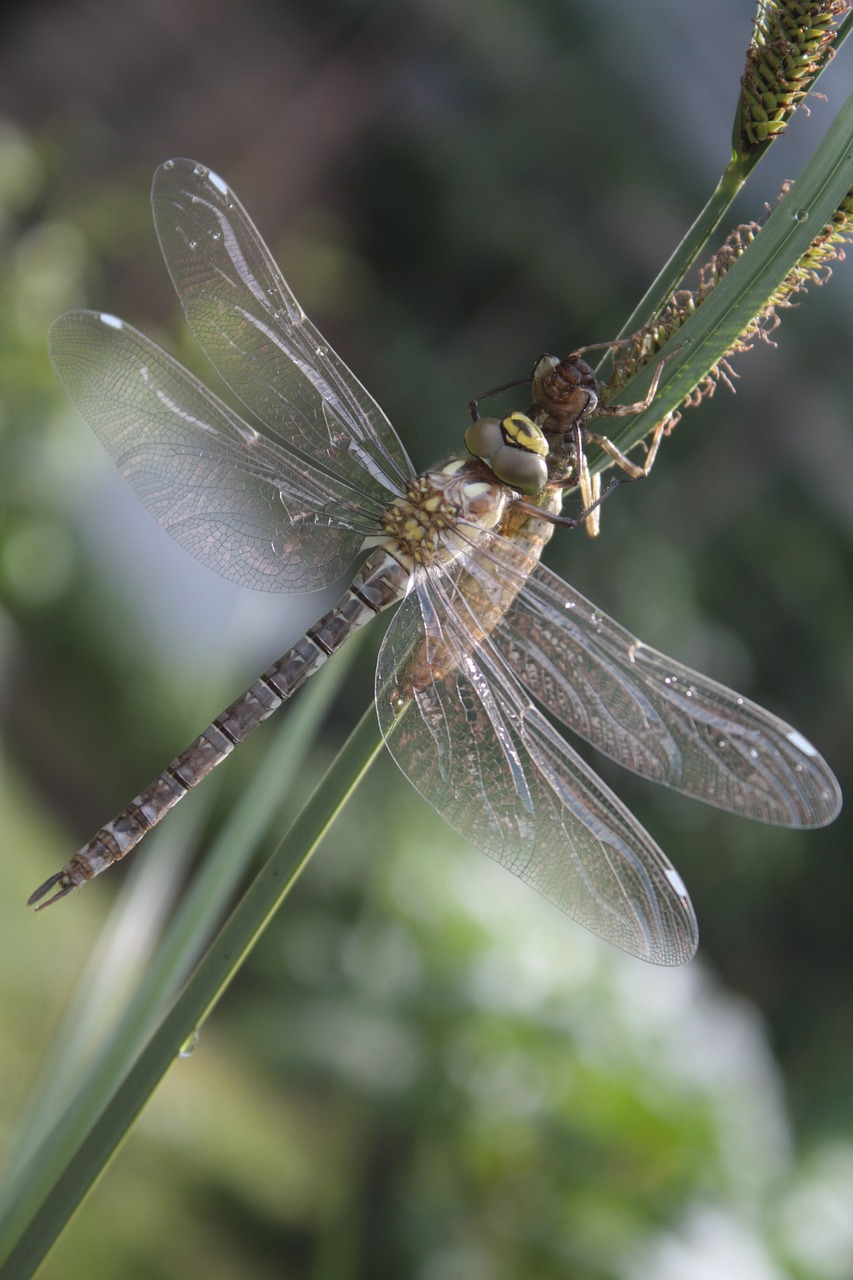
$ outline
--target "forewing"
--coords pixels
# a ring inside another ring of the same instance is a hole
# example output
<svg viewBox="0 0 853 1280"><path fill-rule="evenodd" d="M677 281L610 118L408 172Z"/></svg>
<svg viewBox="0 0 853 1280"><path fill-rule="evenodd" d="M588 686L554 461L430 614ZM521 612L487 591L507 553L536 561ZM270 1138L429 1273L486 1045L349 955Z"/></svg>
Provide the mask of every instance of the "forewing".
<svg viewBox="0 0 853 1280"><path fill-rule="evenodd" d="M638 821L527 700L497 649L481 633L454 583L422 575L392 621L380 653L377 677L377 703L381 728L391 754L411 782L452 827L587 928L631 954L659 964L681 964L693 955L698 941L695 917L681 878ZM424 671L432 660L446 672L424 683L412 682L412 671ZM446 671L447 653L455 653L458 666Z"/></svg>
<svg viewBox="0 0 853 1280"><path fill-rule="evenodd" d="M402 488L413 470L387 417L305 315L244 208L220 178L205 167L185 158L168 161L156 171L152 191L153 216L164 257L195 337L228 384L271 433L370 495Z"/></svg>
<svg viewBox="0 0 853 1280"><path fill-rule="evenodd" d="M170 356L138 331L111 317L90 311L69 312L54 323L49 334L49 356L59 379L145 507L171 536L204 564L238 584L273 591L308 591L336 580L350 564L362 545L364 535L377 530L380 505L363 503L362 508L325 473L288 455L284 447L259 435Z"/></svg>
<svg viewBox="0 0 853 1280"><path fill-rule="evenodd" d="M820 826L832 821L841 807L841 789L825 761L802 735L779 718L731 690L648 647L540 564L535 568L493 634L495 644L520 681L548 710L589 742L632 771L724 809L757 820L785 826Z"/></svg>

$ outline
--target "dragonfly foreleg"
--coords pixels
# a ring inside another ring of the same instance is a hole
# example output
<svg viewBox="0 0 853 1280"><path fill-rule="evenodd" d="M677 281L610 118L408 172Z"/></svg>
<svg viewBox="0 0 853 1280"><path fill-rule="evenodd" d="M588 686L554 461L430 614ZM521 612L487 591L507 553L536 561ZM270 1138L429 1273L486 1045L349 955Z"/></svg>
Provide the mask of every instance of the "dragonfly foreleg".
<svg viewBox="0 0 853 1280"><path fill-rule="evenodd" d="M586 520L587 533L592 537L597 536L599 531L598 509L602 499L615 485L647 477L651 471L669 420L665 418L654 430L644 464L640 465L629 459L607 436L584 429L585 443L596 444L620 467L624 474L612 478L604 495L602 495L600 473L591 474L585 453L581 454L581 465L579 483L582 500L589 516Z"/></svg>
<svg viewBox="0 0 853 1280"><path fill-rule="evenodd" d="M603 405L599 404L596 411L596 416L628 416L646 411L651 405L657 393L665 361L661 360L656 367L649 389L644 399L630 404Z"/></svg>
<svg viewBox="0 0 853 1280"><path fill-rule="evenodd" d="M617 486L630 480L630 475L616 475L612 477L604 490L600 490L600 475L589 476L590 493L592 497L577 516L571 516L543 509L534 502L519 498L513 504L513 509L538 518L555 526L572 529L582 524L589 526L590 518L594 517L603 502ZM564 486L554 487L574 487L574 481L567 481ZM587 483L580 480L582 496Z"/></svg>
<svg viewBox="0 0 853 1280"><path fill-rule="evenodd" d="M479 405L480 401L495 396L519 386L527 385L530 381L530 376L513 380L501 385L480 393L469 401L468 408L472 419L475 423L480 420Z"/></svg>

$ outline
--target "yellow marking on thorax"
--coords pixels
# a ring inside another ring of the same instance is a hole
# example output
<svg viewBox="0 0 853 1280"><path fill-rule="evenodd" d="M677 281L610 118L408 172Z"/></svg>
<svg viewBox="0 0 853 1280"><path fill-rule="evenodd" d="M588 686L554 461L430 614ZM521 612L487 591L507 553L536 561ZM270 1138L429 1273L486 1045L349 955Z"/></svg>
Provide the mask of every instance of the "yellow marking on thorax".
<svg viewBox="0 0 853 1280"><path fill-rule="evenodd" d="M474 499L486 495L492 490L493 486L487 482L483 481L473 481L464 485L464 493L467 498Z"/></svg>
<svg viewBox="0 0 853 1280"><path fill-rule="evenodd" d="M469 459L453 458L442 467L411 479L405 494L385 514L382 525L388 551L405 566L426 565L437 559L450 560L465 550L465 539L457 536L455 530L457 523L487 529L493 527L500 517L504 502L503 491L492 481L482 478Z"/></svg>
<svg viewBox="0 0 853 1280"><path fill-rule="evenodd" d="M445 501L441 492L432 487L424 477L417 477L410 483L405 500L396 504L387 511L383 520L383 530L391 541L388 549L402 563L409 567L413 564L427 564L434 558L440 545L442 533L448 528L456 514L454 506Z"/></svg>

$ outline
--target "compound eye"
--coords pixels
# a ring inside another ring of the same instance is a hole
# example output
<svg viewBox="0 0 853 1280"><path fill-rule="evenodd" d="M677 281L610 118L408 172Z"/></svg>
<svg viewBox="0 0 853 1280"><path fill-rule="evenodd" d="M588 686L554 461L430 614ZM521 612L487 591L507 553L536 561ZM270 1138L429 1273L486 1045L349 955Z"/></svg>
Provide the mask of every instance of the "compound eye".
<svg viewBox="0 0 853 1280"><path fill-rule="evenodd" d="M515 412L503 419L483 418L472 424L465 436L466 446L473 455L486 463L498 480L527 494L538 494L547 482L548 474L546 459L548 448L547 440L539 427L523 413Z"/></svg>
<svg viewBox="0 0 853 1280"><path fill-rule="evenodd" d="M472 455L488 463L494 453L505 444L505 439L500 420L496 418L482 418L472 424L468 429L465 436L465 445Z"/></svg>
<svg viewBox="0 0 853 1280"><path fill-rule="evenodd" d="M492 471L497 478L511 487L529 495L537 495L544 487L548 478L548 470L545 457L537 453L527 451L515 445L505 444L492 455L489 465Z"/></svg>

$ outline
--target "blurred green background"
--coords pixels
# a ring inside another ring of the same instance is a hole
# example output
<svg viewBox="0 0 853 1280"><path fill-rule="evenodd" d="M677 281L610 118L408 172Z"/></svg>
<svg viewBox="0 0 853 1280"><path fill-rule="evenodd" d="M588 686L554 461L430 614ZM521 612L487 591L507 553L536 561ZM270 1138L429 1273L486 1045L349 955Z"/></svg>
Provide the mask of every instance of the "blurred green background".
<svg viewBox="0 0 853 1280"><path fill-rule="evenodd" d="M332 602L330 597L250 597L195 564L136 506L54 381L44 347L47 326L67 306L92 305L130 319L208 377L179 315L151 224L147 189L158 162L187 154L217 169L238 192L313 319L390 414L418 466L457 446L471 395L529 371L537 355L612 337L709 194L726 160L752 5L504 0L316 3L77 0L7 9L0 28L0 655L2 841L0 1135L9 1144L54 1032L95 949L125 867L37 919L23 900ZM204 1029L193 1057L180 1061L44 1268L53 1277L416 1277L420 1280L754 1277L853 1277L853 1047L850 818L816 834L781 832L722 815L595 763L670 854L690 886L703 933L699 959L682 971L657 971L610 950L455 838L383 757ZM600 540L558 535L548 562L641 637L779 711L818 745L851 793L853 442L853 264L839 264L831 282L785 315L777 344L738 359L738 396L721 388L667 440L649 483L623 488L606 507ZM849 89L853 59L845 47L785 140L771 151L738 203L734 220L759 219L786 177L796 177ZM282 812L283 825L370 698L377 635L368 640ZM268 725L188 805L203 849L277 730ZM122 997L121 974L101 974L104 1022ZM144 964L145 942L129 926L119 948ZM167 866L178 815L157 838Z"/></svg>

